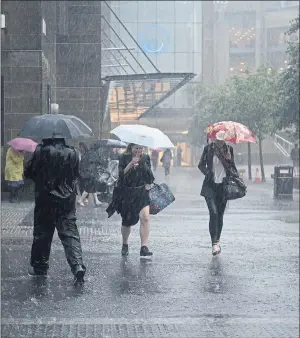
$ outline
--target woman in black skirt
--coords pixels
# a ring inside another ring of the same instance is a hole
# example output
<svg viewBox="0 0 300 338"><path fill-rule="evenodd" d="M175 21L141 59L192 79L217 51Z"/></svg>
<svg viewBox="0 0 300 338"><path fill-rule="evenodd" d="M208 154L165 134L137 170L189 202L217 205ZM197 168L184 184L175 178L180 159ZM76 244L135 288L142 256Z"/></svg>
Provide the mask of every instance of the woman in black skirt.
<svg viewBox="0 0 300 338"><path fill-rule="evenodd" d="M120 156L119 161L119 179L117 187L114 190L112 202L107 209L108 217L111 217L115 211L121 215L122 219L122 224L121 231L123 240L122 251L122 256L127 256L129 252L128 247L128 241L132 226L136 224L140 221L140 230L141 246L140 255L141 257L152 256L153 253L148 250L148 239L150 230L149 219L149 207L150 203L149 194L150 187L154 180L154 177L151 168L150 158L147 154L143 154L143 147L135 144L129 144L125 153Z"/></svg>

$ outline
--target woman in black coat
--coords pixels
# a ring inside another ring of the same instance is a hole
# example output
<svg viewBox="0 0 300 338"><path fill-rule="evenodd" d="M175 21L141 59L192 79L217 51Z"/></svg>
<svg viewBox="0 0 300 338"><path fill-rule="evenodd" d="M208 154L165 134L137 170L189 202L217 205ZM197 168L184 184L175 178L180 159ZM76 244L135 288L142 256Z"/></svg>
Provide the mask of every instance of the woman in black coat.
<svg viewBox="0 0 300 338"><path fill-rule="evenodd" d="M141 244L140 257L152 256L152 253L148 248L148 239L150 230L149 219L149 211L150 201L149 194L150 186L153 182L154 178L151 167L151 163L149 155L143 153L143 147L131 143L124 154L120 155L119 162L119 180L117 186L114 190L112 202L107 209L108 217L110 217L116 212L120 214L122 218L122 225L121 229L123 241L122 250L122 256L128 256L128 241L132 226L136 224L140 221L140 230Z"/></svg>
<svg viewBox="0 0 300 338"><path fill-rule="evenodd" d="M205 198L210 215L209 228L212 244L212 254L216 255L221 252L220 239L223 226L223 218L227 202L224 198L224 187L223 178L231 176L239 176L234 161L234 157L233 148L225 143L220 136L220 140L213 140L212 143L205 146L198 166L199 169L205 176L201 192L201 196Z"/></svg>

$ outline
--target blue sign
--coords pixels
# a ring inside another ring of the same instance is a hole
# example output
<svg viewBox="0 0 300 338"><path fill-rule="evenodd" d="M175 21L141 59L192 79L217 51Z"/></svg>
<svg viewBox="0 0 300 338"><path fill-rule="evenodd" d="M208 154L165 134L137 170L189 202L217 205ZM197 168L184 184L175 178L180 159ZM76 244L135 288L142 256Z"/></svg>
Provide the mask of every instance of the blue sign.
<svg viewBox="0 0 300 338"><path fill-rule="evenodd" d="M146 53L152 53L157 54L167 52L170 43L169 34L167 30L161 26L153 24L144 24L141 28L139 27L138 37L138 41L142 48Z"/></svg>

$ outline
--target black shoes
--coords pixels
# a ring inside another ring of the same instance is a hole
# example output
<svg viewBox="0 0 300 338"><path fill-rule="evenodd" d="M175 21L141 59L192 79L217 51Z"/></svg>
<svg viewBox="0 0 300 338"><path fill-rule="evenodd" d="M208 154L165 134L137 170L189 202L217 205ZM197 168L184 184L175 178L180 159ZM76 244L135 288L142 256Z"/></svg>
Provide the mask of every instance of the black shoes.
<svg viewBox="0 0 300 338"><path fill-rule="evenodd" d="M148 258L152 256L153 254L154 253L150 252L147 246L142 246L140 252L140 257L143 258Z"/></svg>
<svg viewBox="0 0 300 338"><path fill-rule="evenodd" d="M153 254L154 253L150 252L147 246L142 246L140 250L140 257L144 258L148 258L152 256ZM129 249L128 244L123 244L122 247L121 253L122 257L127 257L129 254Z"/></svg>
<svg viewBox="0 0 300 338"><path fill-rule="evenodd" d="M126 245L127 244L123 244L122 247L121 253L122 257L127 257L129 255L128 244Z"/></svg>
<svg viewBox="0 0 300 338"><path fill-rule="evenodd" d="M84 279L85 271L81 266L78 266L75 271L74 274L74 285L79 285L84 283Z"/></svg>
<svg viewBox="0 0 300 338"><path fill-rule="evenodd" d="M34 277L47 277L47 271L45 271L32 268L34 267L29 267L28 271L28 275Z"/></svg>

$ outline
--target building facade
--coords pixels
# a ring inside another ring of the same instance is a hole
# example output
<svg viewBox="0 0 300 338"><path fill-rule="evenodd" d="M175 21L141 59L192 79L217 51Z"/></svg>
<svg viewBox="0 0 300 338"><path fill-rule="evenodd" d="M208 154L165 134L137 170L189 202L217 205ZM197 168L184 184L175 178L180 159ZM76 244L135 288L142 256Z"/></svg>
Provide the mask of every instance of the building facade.
<svg viewBox="0 0 300 338"><path fill-rule="evenodd" d="M78 116L91 126L96 137L108 137L103 131L103 122L107 123L106 132L111 125L111 113L103 120L103 112L107 110L103 79L113 74L117 74L124 43L132 49L133 67L133 73L154 72L149 68L149 61L164 74L169 74L174 83L165 83L173 94L159 108L181 108L186 115L175 123L170 123L173 118L168 110L169 117L159 120L148 115L149 125L157 125L171 133L180 134L188 129L188 118L192 115L193 97L185 87L176 93L177 87L176 73L193 73L200 74L202 65L201 56L201 1L183 1L87 1L12 1L4 0L2 4L1 13L5 18L5 27L1 28L1 77L2 88L1 125L3 132L2 147L9 140L17 136L24 123L34 115L51 113L51 104L55 103L59 105L59 112ZM143 83L142 90L147 97L153 84ZM153 101L162 101L157 97L153 97ZM109 5L117 15L112 15ZM136 42L142 47L137 49ZM133 123L140 123L134 118ZM169 91L163 87L162 92ZM124 91L127 85L123 83ZM125 64L120 67L129 67Z"/></svg>
<svg viewBox="0 0 300 338"><path fill-rule="evenodd" d="M200 82L202 78L202 20L202 1L112 1L112 7L117 15L122 21L130 33L143 49L132 51L135 57L147 71L151 70L144 61L143 52L147 55L160 71L166 73L184 73L188 72L196 74L195 78L190 82ZM193 116L196 99L190 86L188 85L177 91L149 114L144 118L140 118L139 123L159 128L167 134L175 144L183 149L183 160L185 164L192 164L193 150L189 142L187 133ZM117 19L112 17L111 22L116 24L116 30L122 39L131 47L131 37L117 25ZM115 118L112 123L121 124L122 120ZM140 72L139 65L135 71ZM138 123L133 119L132 123Z"/></svg>
<svg viewBox="0 0 300 338"><path fill-rule="evenodd" d="M234 75L244 76L246 69L253 71L263 65L271 67L280 71L288 66L286 58L287 42L289 37L286 34L290 26L290 22L299 15L299 1L247 1L243 2L239 1L235 2L231 1L214 1L214 56L212 59L214 63L214 81L217 83L224 83L229 76ZM293 39L298 38L295 35ZM204 4L208 6L208 2Z"/></svg>

